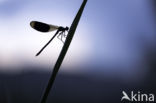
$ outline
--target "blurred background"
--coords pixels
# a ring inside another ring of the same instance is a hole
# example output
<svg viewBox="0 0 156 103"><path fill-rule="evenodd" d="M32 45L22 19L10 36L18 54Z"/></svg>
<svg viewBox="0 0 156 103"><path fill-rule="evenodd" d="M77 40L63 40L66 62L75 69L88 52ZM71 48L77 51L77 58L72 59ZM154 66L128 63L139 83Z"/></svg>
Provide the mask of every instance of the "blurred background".
<svg viewBox="0 0 156 103"><path fill-rule="evenodd" d="M48 99L47 103L108 103L121 103L122 91L129 93L132 91L144 93L152 93L156 95L156 28L156 4L155 0L89 0L84 11L73 40L62 64ZM0 0L0 103L39 103L43 94L45 88L47 84L55 63L63 45L63 44L59 39L55 38L39 57L35 57L35 55L56 32L45 33L37 32L30 27L30 22L34 20L60 26L70 26L83 0L43 0Z"/></svg>

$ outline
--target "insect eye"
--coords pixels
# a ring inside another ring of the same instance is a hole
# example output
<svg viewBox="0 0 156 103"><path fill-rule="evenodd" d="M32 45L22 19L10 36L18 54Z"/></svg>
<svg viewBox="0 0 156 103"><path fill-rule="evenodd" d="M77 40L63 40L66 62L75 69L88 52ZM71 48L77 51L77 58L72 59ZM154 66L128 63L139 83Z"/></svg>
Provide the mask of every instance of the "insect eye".
<svg viewBox="0 0 156 103"><path fill-rule="evenodd" d="M50 26L47 24L40 22L34 21L33 20L30 24L33 29L34 27L34 29L39 31L42 32L48 32L50 30Z"/></svg>

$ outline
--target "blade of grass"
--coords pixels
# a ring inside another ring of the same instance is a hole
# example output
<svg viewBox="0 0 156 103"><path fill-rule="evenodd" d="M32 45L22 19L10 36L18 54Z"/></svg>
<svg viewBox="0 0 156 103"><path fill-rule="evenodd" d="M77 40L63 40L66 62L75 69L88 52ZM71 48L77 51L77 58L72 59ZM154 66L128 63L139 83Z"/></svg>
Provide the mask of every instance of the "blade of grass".
<svg viewBox="0 0 156 103"><path fill-rule="evenodd" d="M42 99L41 102L42 103L46 103L47 99L47 98L52 87L58 71L66 54L71 42L75 32L80 19L83 11L87 2L87 0L84 0L74 20L71 26L69 31L64 45L58 58L54 67L53 72L50 78L46 89Z"/></svg>

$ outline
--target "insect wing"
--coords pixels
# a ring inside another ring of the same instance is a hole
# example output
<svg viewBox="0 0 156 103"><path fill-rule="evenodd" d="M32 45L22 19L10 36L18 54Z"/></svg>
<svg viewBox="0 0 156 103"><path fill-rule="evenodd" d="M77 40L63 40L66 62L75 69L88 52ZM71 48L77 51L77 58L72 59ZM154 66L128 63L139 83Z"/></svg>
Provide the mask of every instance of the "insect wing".
<svg viewBox="0 0 156 103"><path fill-rule="evenodd" d="M38 31L43 32L49 32L50 28L49 24L44 23L36 21L32 21L30 24L32 28L33 28Z"/></svg>
<svg viewBox="0 0 156 103"><path fill-rule="evenodd" d="M33 28L38 31L43 32L48 32L56 30L60 27L58 26L52 25L40 22L36 21L32 21L30 24L32 28Z"/></svg>
<svg viewBox="0 0 156 103"><path fill-rule="evenodd" d="M60 26L53 25L49 25L50 27L49 31L54 31L58 29L59 27Z"/></svg>

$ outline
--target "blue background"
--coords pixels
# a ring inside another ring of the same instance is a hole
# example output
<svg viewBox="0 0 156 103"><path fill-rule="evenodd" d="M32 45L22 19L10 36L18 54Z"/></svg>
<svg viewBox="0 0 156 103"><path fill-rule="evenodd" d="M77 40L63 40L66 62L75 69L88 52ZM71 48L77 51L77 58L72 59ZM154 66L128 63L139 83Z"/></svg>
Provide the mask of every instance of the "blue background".
<svg viewBox="0 0 156 103"><path fill-rule="evenodd" d="M156 53L156 33L155 4L154 0L101 0L88 0L87 4L79 24L71 45L62 65L59 72L53 88L49 97L48 102L61 103L87 103L85 102L93 103L116 102L120 102L122 95L122 91L124 90L130 93L130 91L140 91L144 93L155 93ZM56 60L63 45L61 41L56 38L45 50L39 57L35 57L35 55L38 51L52 36L55 32L43 34L34 30L30 27L30 22L34 20L40 21L51 24L61 26L70 26L83 0L70 0L66 1L62 0L1 0L0 3L0 72L0 103L24 103L28 102L30 103L39 102L46 86Z"/></svg>

